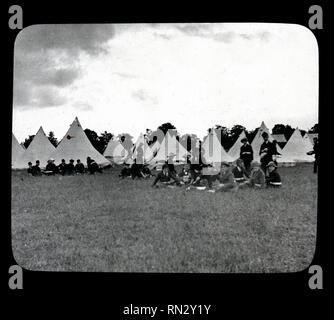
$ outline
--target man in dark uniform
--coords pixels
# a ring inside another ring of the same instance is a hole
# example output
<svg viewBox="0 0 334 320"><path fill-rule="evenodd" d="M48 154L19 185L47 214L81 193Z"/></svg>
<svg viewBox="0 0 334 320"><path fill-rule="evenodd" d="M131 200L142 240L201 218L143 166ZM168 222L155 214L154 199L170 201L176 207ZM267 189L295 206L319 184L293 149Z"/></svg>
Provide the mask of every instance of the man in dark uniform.
<svg viewBox="0 0 334 320"><path fill-rule="evenodd" d="M222 192L235 191L239 188L238 187L233 174L229 163L227 162L222 162L221 166L221 170L218 177L220 183L216 189L207 190L210 192Z"/></svg>
<svg viewBox="0 0 334 320"><path fill-rule="evenodd" d="M71 159L70 160L66 167L66 171L65 174L68 175L73 175L75 172L74 161L75 160Z"/></svg>
<svg viewBox="0 0 334 320"><path fill-rule="evenodd" d="M77 162L75 166L75 172L78 174L83 174L85 169L84 166L83 162L82 164L80 160L81 159L77 159Z"/></svg>
<svg viewBox="0 0 334 320"><path fill-rule="evenodd" d="M87 164L88 170L90 174L95 174L95 172L97 172L102 173L102 171L98 164L94 160L89 157L87 157Z"/></svg>
<svg viewBox="0 0 334 320"><path fill-rule="evenodd" d="M60 164L58 166L58 170L60 174L64 175L66 171L66 167L67 165L65 161L65 159L62 159Z"/></svg>
<svg viewBox="0 0 334 320"><path fill-rule="evenodd" d="M58 169L56 165L54 163L54 159L49 159L47 163L46 168L45 167L46 174L50 174L55 175L53 174L58 173Z"/></svg>
<svg viewBox="0 0 334 320"><path fill-rule="evenodd" d="M143 165L142 163L138 163L137 165L137 159L132 160L134 161L131 166L130 169L132 179L138 178L142 178L143 177L142 172ZM141 160L140 158L139 161Z"/></svg>
<svg viewBox="0 0 334 320"><path fill-rule="evenodd" d="M33 166L32 167L32 162L29 161L28 164L28 169L27 170L28 174L32 174L32 170Z"/></svg>
<svg viewBox="0 0 334 320"><path fill-rule="evenodd" d="M273 155L277 153L276 148L273 143L269 141L269 136L266 132L262 132L262 137L264 141L260 147L260 149L259 153L260 157L261 167L264 173L266 174L267 170L267 166L269 162L273 161Z"/></svg>
<svg viewBox="0 0 334 320"><path fill-rule="evenodd" d="M175 155L176 154L173 153L169 154L165 163L167 164L169 169L170 173L177 175L177 174L174 164L174 159Z"/></svg>
<svg viewBox="0 0 334 320"><path fill-rule="evenodd" d="M232 172L237 183L241 183L245 182L248 177L249 179L249 175L248 172L247 172L242 159L238 158L236 162L236 166L232 169Z"/></svg>
<svg viewBox="0 0 334 320"><path fill-rule="evenodd" d="M180 183L178 178L174 173L170 172L169 168L167 164L164 164L162 167L162 171L157 175L152 185L152 187L158 187L157 183L161 181L162 185L170 185L176 183L178 186Z"/></svg>
<svg viewBox="0 0 334 320"><path fill-rule="evenodd" d="M275 161L272 161L267 164L268 172L268 176L266 177L266 181L267 187L273 187L278 188L276 187L281 187L282 184L280 175L279 174L277 171L277 165L273 162Z"/></svg>
<svg viewBox="0 0 334 320"><path fill-rule="evenodd" d="M251 164L253 160L253 151L252 147L249 143L247 138L244 138L240 141L244 144L240 147L240 159L242 159L246 170L248 174L250 174L251 168Z"/></svg>
<svg viewBox="0 0 334 320"><path fill-rule="evenodd" d="M313 146L313 150L307 153L309 155L313 155L314 153L315 160L314 162L313 173L317 173L317 171L319 163L319 141L317 137L314 137L313 140L314 144Z"/></svg>
<svg viewBox="0 0 334 320"><path fill-rule="evenodd" d="M32 175L34 176L38 176L42 175L41 170L39 166L40 166L40 161L38 160L36 160L36 164L33 166L32 167Z"/></svg>

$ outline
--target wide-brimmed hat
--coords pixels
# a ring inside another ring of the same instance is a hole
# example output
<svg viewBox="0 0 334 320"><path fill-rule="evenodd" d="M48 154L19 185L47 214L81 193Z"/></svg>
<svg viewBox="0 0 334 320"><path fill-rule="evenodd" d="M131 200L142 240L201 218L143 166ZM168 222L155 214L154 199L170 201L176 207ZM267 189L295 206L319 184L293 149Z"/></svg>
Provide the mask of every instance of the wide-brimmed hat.
<svg viewBox="0 0 334 320"><path fill-rule="evenodd" d="M277 165L272 161L270 161L267 165L266 167L271 167L272 166L276 168L277 168Z"/></svg>

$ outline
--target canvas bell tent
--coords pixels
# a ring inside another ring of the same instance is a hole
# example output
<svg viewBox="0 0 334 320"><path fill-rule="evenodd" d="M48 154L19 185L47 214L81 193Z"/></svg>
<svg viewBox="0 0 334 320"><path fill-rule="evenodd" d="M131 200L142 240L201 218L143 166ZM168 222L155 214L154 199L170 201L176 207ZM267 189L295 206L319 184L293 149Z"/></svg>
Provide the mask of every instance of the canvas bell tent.
<svg viewBox="0 0 334 320"><path fill-rule="evenodd" d="M303 138L299 129L297 127L294 131L284 148L283 148L281 157L277 159L277 162L281 164L295 162L313 162L315 157L311 155L307 155L307 151L308 152L313 150L313 146L308 137Z"/></svg>
<svg viewBox="0 0 334 320"><path fill-rule="evenodd" d="M22 146L17 140L13 133L12 134L12 151L11 164L12 168L17 168L18 164L18 160L22 157L25 151L25 150Z"/></svg>
<svg viewBox="0 0 334 320"><path fill-rule="evenodd" d="M185 163L187 156L191 154L177 141L176 136L177 135L171 135L170 132L167 132L163 139L161 143L158 151L156 155L150 162L151 164L156 163L167 161L169 156L173 156L173 161L175 161L178 163Z"/></svg>
<svg viewBox="0 0 334 320"><path fill-rule="evenodd" d="M44 169L48 161L55 150L55 147L51 143L45 134L43 129L41 126L31 142L28 147L14 165L12 168L23 169L28 167L28 162L32 162L33 166L37 160L41 161L40 162L40 167Z"/></svg>
<svg viewBox="0 0 334 320"><path fill-rule="evenodd" d="M262 122L260 127L257 132L251 144L253 150L253 154L254 158L253 161L261 162L260 161L260 157L259 153L260 149L261 146L264 141L262 137L262 135L265 131L267 133L269 137L269 141L273 142L272 141L274 140L272 136L269 131L264 122ZM282 154L282 150L278 144L276 145L277 151L278 153Z"/></svg>
<svg viewBox="0 0 334 320"><path fill-rule="evenodd" d="M134 145L132 152L132 159L136 159L136 163L139 164L143 164L148 162L152 160L154 156L151 148L149 147L143 134L141 133L138 138L135 144Z"/></svg>
<svg viewBox="0 0 334 320"><path fill-rule="evenodd" d="M240 149L242 145L241 140L245 138L247 138L245 133L246 132L242 131L238 138L228 152L228 154L233 160L234 161L240 157Z"/></svg>
<svg viewBox="0 0 334 320"><path fill-rule="evenodd" d="M225 161L228 162L233 162L233 158L227 153L221 144L217 136L216 132L212 129L210 133L205 137L203 142L201 145L201 156L202 162L206 164L213 163L220 163Z"/></svg>
<svg viewBox="0 0 334 320"><path fill-rule="evenodd" d="M126 160L127 159L129 154L128 152L122 145L118 140L110 140L103 154L105 158L107 158L111 162L117 164L123 164Z"/></svg>
<svg viewBox="0 0 334 320"><path fill-rule="evenodd" d="M107 159L94 148L83 130L81 125L77 117L76 117L69 129L54 151L51 156L55 161L56 164L60 163L63 158L67 163L71 159L75 160L80 159L82 163L86 164L87 156L94 160L103 167L108 165L111 163Z"/></svg>

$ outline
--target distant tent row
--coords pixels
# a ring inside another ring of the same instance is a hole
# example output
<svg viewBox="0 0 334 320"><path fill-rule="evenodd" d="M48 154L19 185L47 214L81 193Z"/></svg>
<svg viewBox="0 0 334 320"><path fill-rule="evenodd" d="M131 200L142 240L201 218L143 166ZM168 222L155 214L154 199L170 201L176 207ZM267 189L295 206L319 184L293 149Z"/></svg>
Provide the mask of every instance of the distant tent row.
<svg viewBox="0 0 334 320"><path fill-rule="evenodd" d="M278 164L282 165L289 164L294 164L297 162L313 162L315 158L311 155L307 155L307 152L313 150L313 145L311 142L310 134L305 134L303 138L300 131L297 127L294 131L290 138L285 145L282 150L279 145L276 146L278 151L281 155L277 160ZM260 127L253 140L251 144L254 154L254 161L260 162L259 152L261 144L263 143L262 133L265 132L269 135L269 141L275 140L278 142L283 142L285 138L284 135L271 135L266 125L262 122ZM244 130L235 143L231 148L228 153L234 161L239 157L240 153L241 139L246 136ZM312 140L313 141L313 135Z"/></svg>
<svg viewBox="0 0 334 320"><path fill-rule="evenodd" d="M26 168L29 161L34 164L37 159L40 160L41 168L45 167L48 159L53 158L56 163L60 163L62 158L68 162L71 159L80 159L84 164L88 156L95 160L102 167L111 163L120 164L127 163L131 165L140 153L143 162L149 164L153 167L166 161L173 154L175 163L185 163L188 156L194 157L195 155L185 149L176 138L176 136L167 132L160 144L158 141L149 146L143 134L141 133L131 150L127 150L120 141L114 140L110 140L103 154L100 154L92 145L82 128L77 116L65 135L56 148L51 143L45 134L41 126L27 149L20 144L12 133L12 169L19 169ZM219 140L215 130L211 130L201 145L201 158L204 163L212 163L216 164L223 161L234 162L240 155L241 140L247 136L243 130L235 142L228 152L224 149ZM297 162L312 162L315 157L305 154L313 149L313 142L314 134L306 134L302 136L298 127L287 142L283 149L277 144L277 151L283 155L276 161L281 164L293 164ZM260 147L263 141L262 134L264 132L268 133L270 141L284 142L284 135L271 135L263 121L251 144L254 154L254 161L260 161L259 154Z"/></svg>
<svg viewBox="0 0 334 320"><path fill-rule="evenodd" d="M46 165L48 159L54 158L56 163L60 163L61 159L65 159L67 163L71 159L77 160L80 159L84 164L88 156L95 160L99 165L104 166L111 163L93 147L82 128L77 118L75 118L69 129L56 148L51 143L45 134L41 126L26 150L21 151L18 147L19 145L13 134L12 151L12 169L20 169L27 168L29 162L35 163L36 159L40 161L40 165L43 169Z"/></svg>

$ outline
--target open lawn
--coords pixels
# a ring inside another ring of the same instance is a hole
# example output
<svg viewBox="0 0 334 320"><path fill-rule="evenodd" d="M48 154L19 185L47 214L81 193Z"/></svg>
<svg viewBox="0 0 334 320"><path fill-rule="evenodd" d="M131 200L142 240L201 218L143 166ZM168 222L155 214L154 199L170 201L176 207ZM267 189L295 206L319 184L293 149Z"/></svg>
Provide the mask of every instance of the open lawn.
<svg viewBox="0 0 334 320"><path fill-rule="evenodd" d="M295 167L279 168L284 185L281 189L252 190L248 189L232 193L211 193L195 190L187 191L182 187L158 189L150 188L154 178L146 180L119 179L119 169L106 169L103 174L76 176L53 176L31 177L26 172L12 171L12 246L15 259L22 267L30 270L67 271L148 272L291 272L304 270L311 263L315 249L316 230L317 178L310 164L301 164Z"/></svg>

